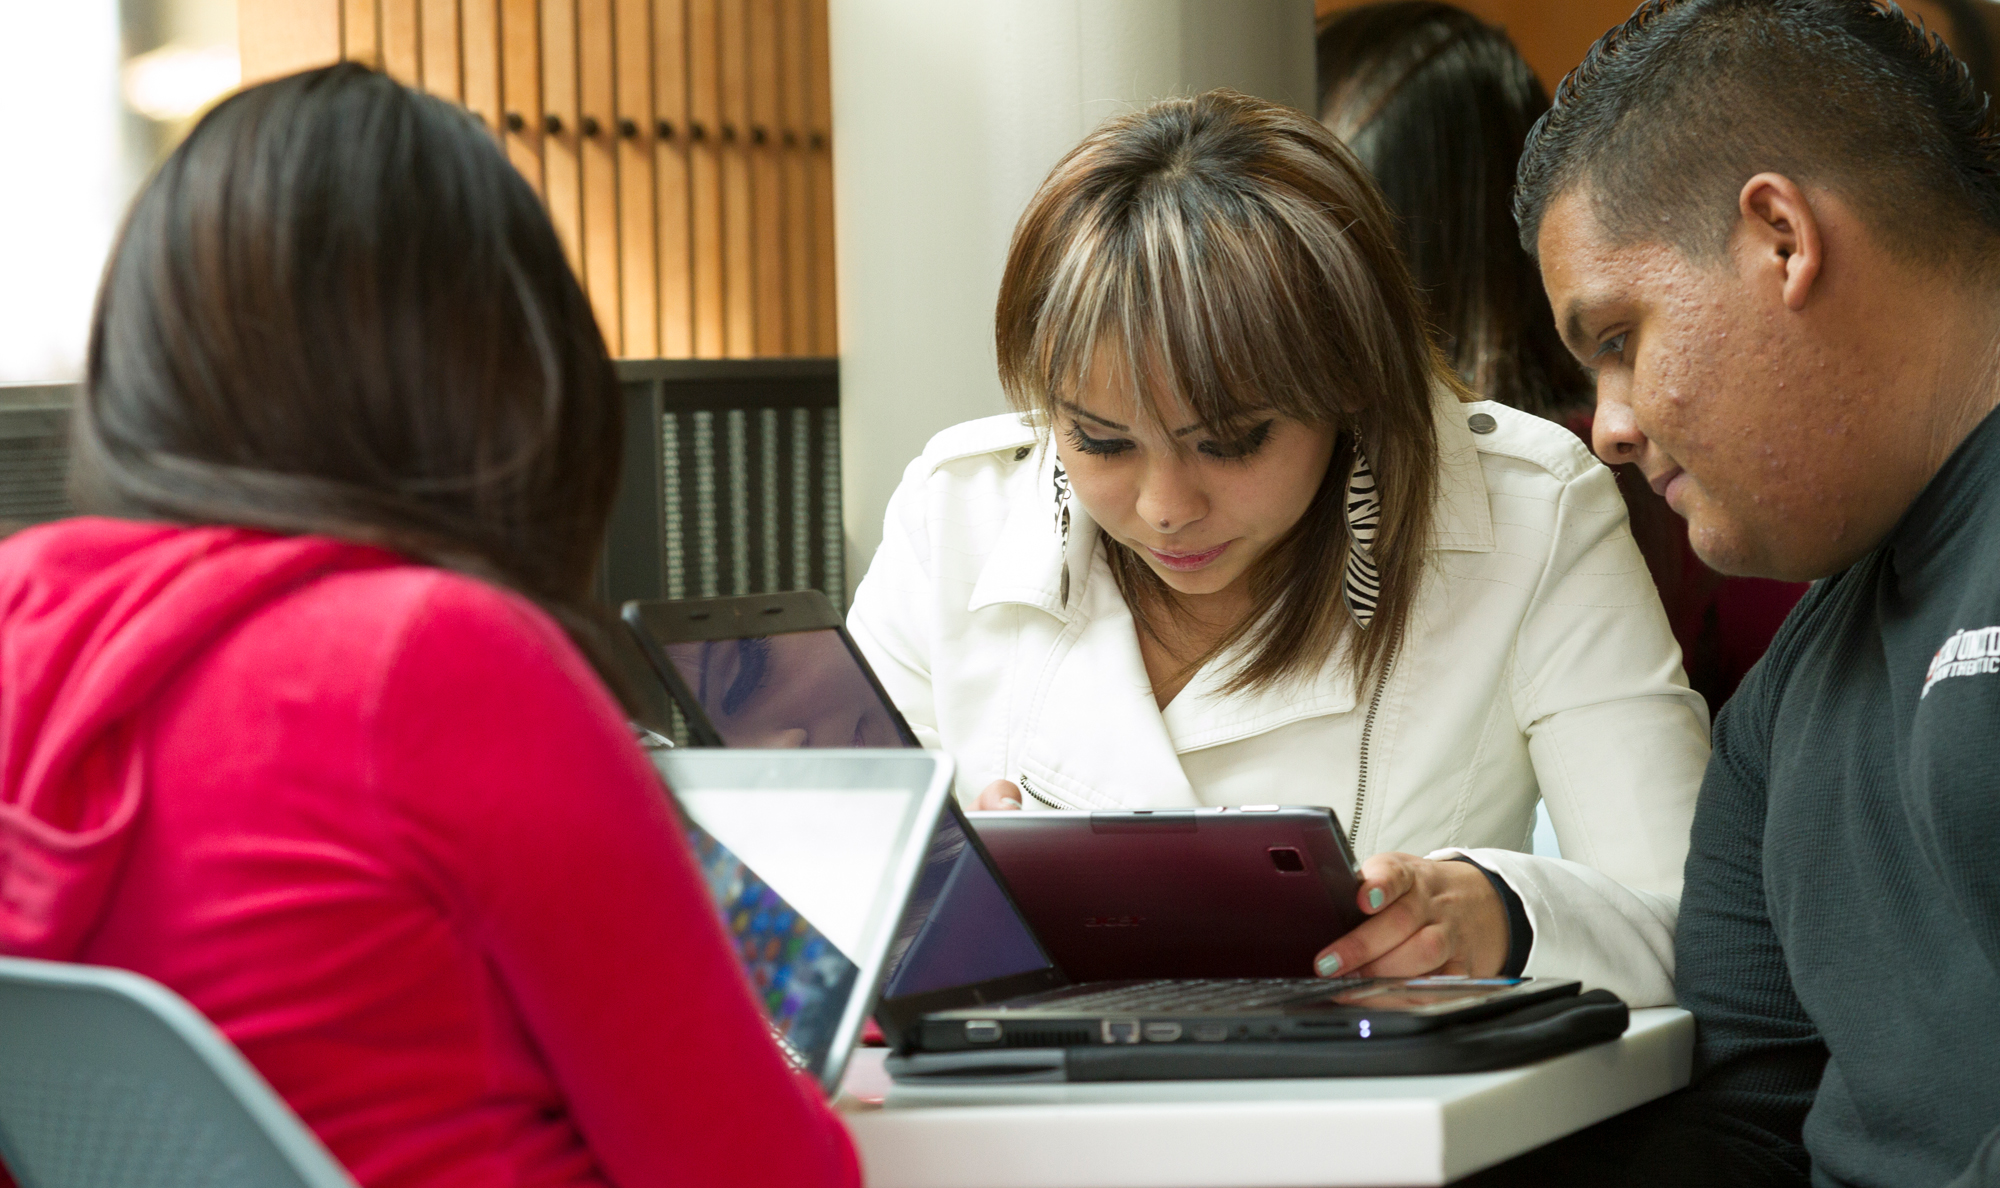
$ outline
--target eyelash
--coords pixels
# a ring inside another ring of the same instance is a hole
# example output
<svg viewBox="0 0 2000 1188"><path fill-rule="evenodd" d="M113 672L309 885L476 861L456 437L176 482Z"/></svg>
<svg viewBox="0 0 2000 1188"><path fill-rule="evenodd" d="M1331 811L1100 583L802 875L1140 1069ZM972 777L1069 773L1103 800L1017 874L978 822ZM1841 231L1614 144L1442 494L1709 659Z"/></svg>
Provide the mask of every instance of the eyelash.
<svg viewBox="0 0 2000 1188"><path fill-rule="evenodd" d="M1093 438L1082 432L1080 427L1072 422L1068 434L1072 446L1080 452L1091 456L1111 456L1125 452L1133 448L1133 442L1123 439L1105 439Z"/></svg>
<svg viewBox="0 0 2000 1188"><path fill-rule="evenodd" d="M1225 461L1241 461L1255 454L1268 440L1275 421L1268 420L1253 428L1236 441L1227 444L1206 440L1197 445L1197 451L1208 457ZM1080 453L1102 457L1114 456L1134 448L1134 443L1125 439L1098 439L1085 434L1077 424L1072 423L1068 432L1070 443Z"/></svg>
<svg viewBox="0 0 2000 1188"><path fill-rule="evenodd" d="M1601 358L1608 354L1622 354L1629 332L1623 332L1604 340L1592 356L1593 360Z"/></svg>
<svg viewBox="0 0 2000 1188"><path fill-rule="evenodd" d="M1199 451L1213 458L1229 461L1238 461L1246 459L1255 454L1267 442L1275 421L1267 420L1251 429L1236 441L1226 444L1205 440L1197 447Z"/></svg>

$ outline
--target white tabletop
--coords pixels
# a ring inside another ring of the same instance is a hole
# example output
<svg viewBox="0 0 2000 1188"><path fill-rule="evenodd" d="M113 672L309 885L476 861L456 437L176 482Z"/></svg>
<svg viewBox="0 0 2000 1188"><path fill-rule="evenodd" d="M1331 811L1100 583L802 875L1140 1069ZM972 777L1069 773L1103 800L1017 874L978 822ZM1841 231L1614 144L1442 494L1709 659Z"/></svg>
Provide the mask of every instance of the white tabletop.
<svg viewBox="0 0 2000 1188"><path fill-rule="evenodd" d="M869 1188L1249 1188L1352 1185L1436 1185L1487 1167L1686 1085L1689 1076L1694 1029L1691 1015L1674 1008L1634 1010L1630 1028L1621 1039L1512 1070L1451 1076L925 1087L893 1085L882 1070L883 1049L857 1051L838 1104L859 1149Z"/></svg>

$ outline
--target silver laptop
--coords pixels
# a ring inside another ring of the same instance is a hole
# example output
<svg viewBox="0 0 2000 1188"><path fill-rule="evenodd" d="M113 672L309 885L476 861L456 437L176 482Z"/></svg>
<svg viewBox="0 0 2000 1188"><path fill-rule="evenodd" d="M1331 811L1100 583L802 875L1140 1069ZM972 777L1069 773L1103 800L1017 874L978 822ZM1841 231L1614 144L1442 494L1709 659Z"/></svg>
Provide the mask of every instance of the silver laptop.
<svg viewBox="0 0 2000 1188"><path fill-rule="evenodd" d="M905 749L775 750L682 750L651 751L653 761L675 796L711 895L781 1047L832 1096L873 1004L889 952L950 790L952 760L940 752Z"/></svg>

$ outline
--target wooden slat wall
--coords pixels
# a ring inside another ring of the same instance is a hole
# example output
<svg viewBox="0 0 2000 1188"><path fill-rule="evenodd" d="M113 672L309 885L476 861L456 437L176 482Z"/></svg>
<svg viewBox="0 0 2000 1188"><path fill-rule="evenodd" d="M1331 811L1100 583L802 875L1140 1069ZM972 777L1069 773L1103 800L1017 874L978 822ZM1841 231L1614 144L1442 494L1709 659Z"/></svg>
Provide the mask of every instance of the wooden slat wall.
<svg viewBox="0 0 2000 1188"><path fill-rule="evenodd" d="M721 158L720 27L721 0L687 0L688 122L691 218L693 254L691 272L694 300L693 357L713 358L725 355L725 296Z"/></svg>
<svg viewBox="0 0 2000 1188"><path fill-rule="evenodd" d="M807 35L807 123L802 133L810 186L814 318L813 354L834 355L838 354L835 291L833 184L831 136L830 38L826 0L804 0Z"/></svg>
<svg viewBox="0 0 2000 1188"><path fill-rule="evenodd" d="M505 130L504 142L510 160L540 195L544 192L543 147L546 126L536 115L542 110L541 0L501 0L500 9L502 123Z"/></svg>
<svg viewBox="0 0 2000 1188"><path fill-rule="evenodd" d="M688 21L686 0L654 0L654 138L660 326L658 348L664 358L686 358L694 356L694 300L689 119Z"/></svg>
<svg viewBox="0 0 2000 1188"><path fill-rule="evenodd" d="M718 5L719 88L720 92L724 318L724 353L733 358L755 354L755 249L748 149L749 99L747 21L748 0L728 0Z"/></svg>
<svg viewBox="0 0 2000 1188"><path fill-rule="evenodd" d="M582 184L579 119L578 48L578 0L543 0L541 20L543 141L543 198L573 268L584 280ZM614 323L603 326L609 343L616 328Z"/></svg>
<svg viewBox="0 0 2000 1188"><path fill-rule="evenodd" d="M754 334L753 353L760 355L787 354L788 313L785 288L787 266L782 165L782 118L780 18L780 0L747 0L747 61L750 67L747 153L750 168L749 235L755 291L751 320Z"/></svg>
<svg viewBox="0 0 2000 1188"><path fill-rule="evenodd" d="M343 40L339 56L380 69L382 65L379 31L379 11L376 3L348 3L341 6L340 16Z"/></svg>
<svg viewBox="0 0 2000 1188"><path fill-rule="evenodd" d="M503 133L501 90L500 3L466 2L460 12L462 41L461 66L463 89L462 101L496 136Z"/></svg>
<svg viewBox="0 0 2000 1188"><path fill-rule="evenodd" d="M778 68L781 113L776 125L782 146L779 156L784 208L786 327L785 354L812 354L816 330L814 321L815 283L793 283L792 278L813 277L814 253L812 175L806 150L811 122L809 94L811 84L809 0L779 0L781 26L779 32L781 59Z"/></svg>
<svg viewBox="0 0 2000 1188"><path fill-rule="evenodd" d="M652 147L654 88L652 57L654 46L650 0L616 0L615 27L622 35L616 38L616 119L617 249L613 254L619 258L623 354L638 357L659 357L658 270L657 229L659 215L655 191L656 158Z"/></svg>
<svg viewBox="0 0 2000 1188"><path fill-rule="evenodd" d="M826 0L238 0L244 78L252 82L342 59L359 61L475 112L544 201L614 353L628 357L703 358L836 354Z"/></svg>
<svg viewBox="0 0 2000 1188"><path fill-rule="evenodd" d="M419 0L376 0L381 42L381 68L400 81L413 86L421 85L421 56ZM343 0L343 7L351 7L353 0Z"/></svg>
<svg viewBox="0 0 2000 1188"><path fill-rule="evenodd" d="M581 176L583 279L607 342L624 354L620 258L619 182L615 135L617 87L612 0L579 0L578 78Z"/></svg>
<svg viewBox="0 0 2000 1188"><path fill-rule="evenodd" d="M238 30L246 83L317 66L339 59L344 36L342 0L240 0Z"/></svg>
<svg viewBox="0 0 2000 1188"><path fill-rule="evenodd" d="M459 0L421 0L418 37L422 85L430 93L455 102L463 102L463 76L461 70L461 52L463 31L459 24Z"/></svg>

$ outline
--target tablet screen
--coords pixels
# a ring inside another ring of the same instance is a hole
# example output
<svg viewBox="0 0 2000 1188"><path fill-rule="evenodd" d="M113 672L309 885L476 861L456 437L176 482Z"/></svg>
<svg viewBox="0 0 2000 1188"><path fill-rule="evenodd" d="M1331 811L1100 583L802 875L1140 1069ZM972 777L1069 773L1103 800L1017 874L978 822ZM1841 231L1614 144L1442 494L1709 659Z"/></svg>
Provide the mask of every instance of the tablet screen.
<svg viewBox="0 0 2000 1188"><path fill-rule="evenodd" d="M728 748L800 748L901 747L911 743L899 735L895 716L878 695L859 662L836 630L824 629L748 638L667 644L663 651Z"/></svg>
<svg viewBox="0 0 2000 1188"><path fill-rule="evenodd" d="M730 850L697 825L688 824L689 837L712 898L775 1034L795 1064L817 1075L826 1052L831 1048L859 971L857 966Z"/></svg>
<svg viewBox="0 0 2000 1188"><path fill-rule="evenodd" d="M673 792L706 890L763 1013L790 1056L831 1091L861 1026L948 793L949 763L919 750L831 751L710 749L654 752L651 758Z"/></svg>

